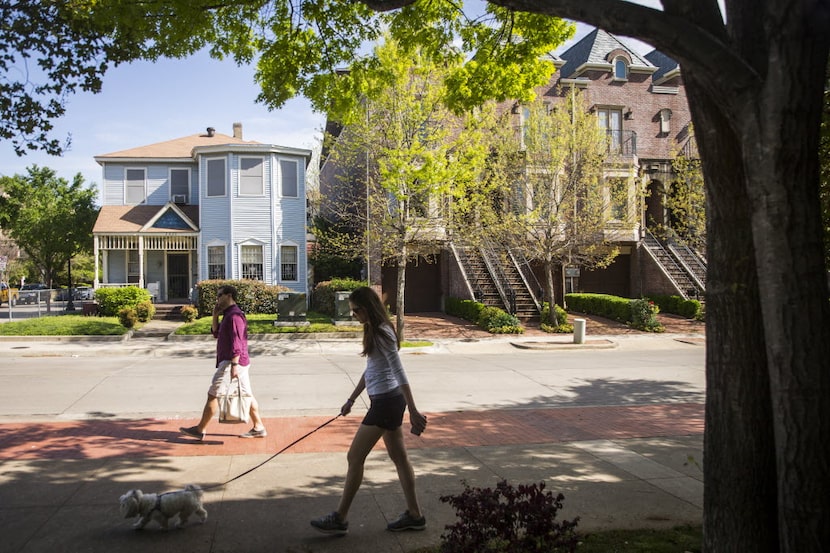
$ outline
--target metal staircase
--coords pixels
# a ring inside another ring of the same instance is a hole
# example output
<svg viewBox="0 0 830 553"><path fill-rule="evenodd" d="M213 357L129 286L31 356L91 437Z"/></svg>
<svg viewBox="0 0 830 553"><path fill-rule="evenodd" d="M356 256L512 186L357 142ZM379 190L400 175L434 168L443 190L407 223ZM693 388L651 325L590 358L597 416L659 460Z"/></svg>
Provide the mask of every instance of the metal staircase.
<svg viewBox="0 0 830 553"><path fill-rule="evenodd" d="M697 253L687 246L681 243L673 236L666 240L665 244L656 238L650 231L646 230L644 242L646 250L662 269L664 273L674 285L679 295L685 299L701 299L705 296L706 263Z"/></svg>
<svg viewBox="0 0 830 553"><path fill-rule="evenodd" d="M498 307L522 319L530 319L539 317L541 306L533 292L534 282L537 290L541 288L526 263L522 264L506 249L501 251L492 244L487 244L477 248L466 244L453 242L451 248L461 268L470 291L475 299L484 305Z"/></svg>

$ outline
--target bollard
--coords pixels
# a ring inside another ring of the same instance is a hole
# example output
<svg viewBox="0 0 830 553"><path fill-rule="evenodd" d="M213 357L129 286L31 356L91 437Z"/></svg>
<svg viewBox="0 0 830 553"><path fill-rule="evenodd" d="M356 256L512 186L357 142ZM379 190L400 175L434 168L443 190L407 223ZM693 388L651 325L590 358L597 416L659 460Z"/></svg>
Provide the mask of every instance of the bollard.
<svg viewBox="0 0 830 553"><path fill-rule="evenodd" d="M574 319L574 325L573 342L576 344L582 344L585 342L586 324L586 319Z"/></svg>

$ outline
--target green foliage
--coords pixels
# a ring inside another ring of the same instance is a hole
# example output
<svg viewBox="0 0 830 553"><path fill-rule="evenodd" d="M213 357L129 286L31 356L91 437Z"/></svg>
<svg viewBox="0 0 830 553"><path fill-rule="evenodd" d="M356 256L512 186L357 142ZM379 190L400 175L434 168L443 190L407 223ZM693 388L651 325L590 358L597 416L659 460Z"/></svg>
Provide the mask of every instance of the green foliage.
<svg viewBox="0 0 830 553"><path fill-rule="evenodd" d="M309 311L306 318L309 324L305 326L273 326L277 316L270 314L257 314L247 315L249 335L264 334L285 334L338 333L362 333L362 327L357 324L353 325L339 326L331 323L331 317L325 314ZM212 317L208 316L196 319L192 322L181 326L174 332L178 335L210 335Z"/></svg>
<svg viewBox="0 0 830 553"><path fill-rule="evenodd" d="M524 332L519 320L514 316L497 307L487 306L472 300L463 300L456 298L448 298L445 305L445 310L448 314L456 316L475 323L483 329L495 334L520 334Z"/></svg>
<svg viewBox="0 0 830 553"><path fill-rule="evenodd" d="M566 302L571 312L575 311L580 313L597 315L621 322L626 323L630 322L632 314L631 309L631 300L626 298L604 294L597 294L582 293L578 294L566 294Z"/></svg>
<svg viewBox="0 0 830 553"><path fill-rule="evenodd" d="M189 323L195 321L198 316L198 309L194 306L190 305L186 305L181 308L181 316L184 322Z"/></svg>
<svg viewBox="0 0 830 553"><path fill-rule="evenodd" d="M336 316L335 300L337 291L352 291L363 286L368 286L368 282L349 278L336 278L331 280L318 283L315 287L312 298L312 309L321 313L334 317Z"/></svg>
<svg viewBox="0 0 830 553"><path fill-rule="evenodd" d="M576 552L579 539L576 529L579 519L557 521L558 512L563 508L564 495L545 491L545 483L513 486L503 479L494 488L473 488L464 482L464 491L457 495L440 496L440 500L451 505L455 510L458 521L446 527L447 531L441 537L441 553L500 553L504 552L523 553Z"/></svg>
<svg viewBox="0 0 830 553"><path fill-rule="evenodd" d="M496 307L484 307L481 311L477 323L480 327L494 334L520 334L524 332L524 329L517 318L501 309Z"/></svg>
<svg viewBox="0 0 830 553"><path fill-rule="evenodd" d="M289 288L279 285L271 285L255 280L204 280L196 283L197 299L197 306L200 316L211 315L215 306L218 289L224 285L233 285L237 290L237 303L242 311L248 314L277 314L278 297L279 293L290 291Z"/></svg>
<svg viewBox="0 0 830 553"><path fill-rule="evenodd" d="M116 317L93 317L78 315L59 315L27 319L19 321L11 321L0 325L0 335L11 336L62 336L123 335L127 330Z"/></svg>
<svg viewBox="0 0 830 553"><path fill-rule="evenodd" d="M134 308L136 313L137 318L139 322L146 322L152 319L155 314L156 309L151 301L147 300L138 303Z"/></svg>
<svg viewBox="0 0 830 553"><path fill-rule="evenodd" d="M705 189L701 160L680 154L672 158L672 169L675 175L675 180L664 198L664 206L672 215L672 229L682 241L698 251L706 251L706 212Z"/></svg>
<svg viewBox="0 0 830 553"><path fill-rule="evenodd" d="M637 329L650 332L662 332L663 328L656 318L656 315L659 311L659 307L653 302L647 299L636 299L631 301L631 326Z"/></svg>
<svg viewBox="0 0 830 553"><path fill-rule="evenodd" d="M117 315L120 322L125 328L130 329L134 327L138 320L138 316L134 307L123 307L118 311Z"/></svg>
<svg viewBox="0 0 830 553"><path fill-rule="evenodd" d="M471 300L462 300L458 298L449 297L445 303L445 309L446 313L476 323L479 319L482 309L484 309L484 305L478 302Z"/></svg>
<svg viewBox="0 0 830 553"><path fill-rule="evenodd" d="M540 318L540 327L543 331L551 333L573 333L573 325L567 323L567 313L563 308L554 303L554 309L552 313L549 302L544 302Z"/></svg>
<svg viewBox="0 0 830 553"><path fill-rule="evenodd" d="M95 299L99 305L99 313L103 316L117 316L122 308L127 307L135 309L141 302L149 302L151 297L147 290L136 286L129 286L125 287L101 287L95 290Z"/></svg>
<svg viewBox="0 0 830 553"><path fill-rule="evenodd" d="M701 526L683 526L669 529L634 529L593 532L584 537L578 549L579 553L676 553L680 552L689 553L702 553L703 534Z"/></svg>
<svg viewBox="0 0 830 553"><path fill-rule="evenodd" d="M58 272L66 269L68 261L77 253L92 250L92 228L98 212L95 202L97 193L95 188L85 187L83 177L78 173L71 183L62 178L58 178L54 170L47 168L40 168L35 165L27 169L27 174L10 177L0 177L0 189L4 192L0 197L0 226L28 255L31 261L44 276L44 282L49 286L55 285L54 279Z"/></svg>
<svg viewBox="0 0 830 553"><path fill-rule="evenodd" d="M675 295L668 296L666 295L655 295L649 297L660 309L663 312L676 314L691 319L696 319L700 317L702 313L702 305L700 301L692 299L686 300L679 296Z"/></svg>

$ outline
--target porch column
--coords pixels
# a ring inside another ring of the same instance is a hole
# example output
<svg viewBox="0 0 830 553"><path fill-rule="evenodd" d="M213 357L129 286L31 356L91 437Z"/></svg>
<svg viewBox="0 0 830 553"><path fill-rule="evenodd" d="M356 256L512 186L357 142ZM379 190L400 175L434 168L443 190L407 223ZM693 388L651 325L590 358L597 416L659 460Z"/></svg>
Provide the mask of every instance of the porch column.
<svg viewBox="0 0 830 553"><path fill-rule="evenodd" d="M93 288L96 289L99 287L99 263L98 259L99 253L99 239L97 235L94 235L93 237L94 255L93 253L94 265L94 275Z"/></svg>
<svg viewBox="0 0 830 553"><path fill-rule="evenodd" d="M144 240L142 235L138 235L138 253L139 275L139 279L138 286L142 288L146 287L145 281L144 270Z"/></svg>

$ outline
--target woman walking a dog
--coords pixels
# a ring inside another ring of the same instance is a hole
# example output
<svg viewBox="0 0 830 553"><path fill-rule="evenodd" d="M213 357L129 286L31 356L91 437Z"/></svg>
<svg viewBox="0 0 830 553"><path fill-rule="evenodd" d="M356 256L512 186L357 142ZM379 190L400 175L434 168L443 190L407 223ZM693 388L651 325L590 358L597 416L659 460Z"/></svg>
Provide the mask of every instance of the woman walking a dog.
<svg viewBox="0 0 830 553"><path fill-rule="evenodd" d="M347 455L348 467L343 493L336 511L311 521L311 526L324 533L341 536L348 533L348 513L354 498L362 482L365 460L377 442L382 438L388 453L395 465L407 504L407 510L397 519L386 526L389 531L424 530L426 523L416 496L414 472L406 451L402 428L404 412L408 407L413 434L420 435L426 427L426 418L417 410L411 390L398 353L400 345L399 338L378 295L370 287L361 287L350 293L349 302L352 313L363 326L363 354L367 359L366 369L347 401L341 408L341 415L347 415L363 390L367 390L370 398L370 407L354 437Z"/></svg>

